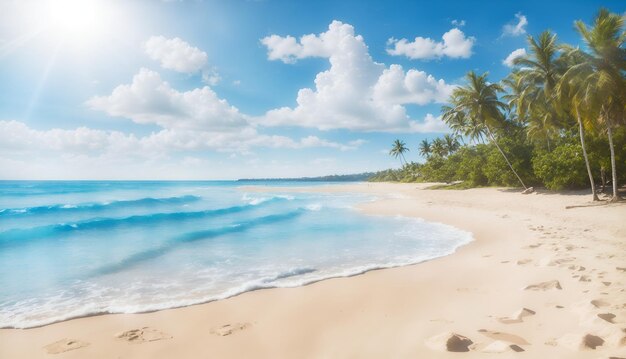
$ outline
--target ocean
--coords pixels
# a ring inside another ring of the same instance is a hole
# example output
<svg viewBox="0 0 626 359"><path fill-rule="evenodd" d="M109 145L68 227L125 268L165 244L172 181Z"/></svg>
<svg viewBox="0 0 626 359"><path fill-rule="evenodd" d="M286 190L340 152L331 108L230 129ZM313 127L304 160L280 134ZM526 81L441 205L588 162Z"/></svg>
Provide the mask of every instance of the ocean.
<svg viewBox="0 0 626 359"><path fill-rule="evenodd" d="M417 263L453 253L458 247L472 240L471 234L449 226L413 218L365 215L356 210L355 205L377 199L371 195L342 193L302 192L288 189L297 186L318 186L326 183L278 182L188 181L0 181L0 328L28 328L83 316L106 313L136 313L191 305L230 297L244 292L263 288L300 286L327 278L355 275L369 270ZM244 191L240 187L247 184L264 186L265 192Z"/></svg>

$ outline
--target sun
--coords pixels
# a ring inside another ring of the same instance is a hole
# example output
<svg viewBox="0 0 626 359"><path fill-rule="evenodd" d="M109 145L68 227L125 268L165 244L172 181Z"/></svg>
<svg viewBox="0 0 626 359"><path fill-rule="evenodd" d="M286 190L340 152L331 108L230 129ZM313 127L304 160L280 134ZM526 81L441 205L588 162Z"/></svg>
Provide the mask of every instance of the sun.
<svg viewBox="0 0 626 359"><path fill-rule="evenodd" d="M95 0L49 0L44 15L44 28L64 40L82 40L92 38L102 31L106 25L107 11L103 1Z"/></svg>

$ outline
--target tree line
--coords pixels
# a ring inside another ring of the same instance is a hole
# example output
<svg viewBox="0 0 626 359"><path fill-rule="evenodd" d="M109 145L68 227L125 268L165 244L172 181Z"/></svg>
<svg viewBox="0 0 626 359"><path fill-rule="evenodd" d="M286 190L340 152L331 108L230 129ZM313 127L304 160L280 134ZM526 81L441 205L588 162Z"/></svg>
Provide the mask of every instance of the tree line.
<svg viewBox="0 0 626 359"><path fill-rule="evenodd" d="M407 162L404 154L410 150L404 141L396 140L389 154L401 160L402 169L383 171L372 177L372 181L463 181L463 187L496 185L528 187L542 185L550 189L558 189L590 187L594 201L599 199L598 191L606 192L612 201L620 200L618 188L626 179L626 34L624 16L600 9L590 26L579 20L573 23L585 47L578 47L559 42L556 34L546 31L535 37L528 36L528 54L514 59L512 71L500 83L489 82L488 73L478 74L470 70L466 76L467 83L454 89L447 105L442 106L442 119L453 132L431 141L425 140L418 144L418 153L426 159L425 163Z"/></svg>

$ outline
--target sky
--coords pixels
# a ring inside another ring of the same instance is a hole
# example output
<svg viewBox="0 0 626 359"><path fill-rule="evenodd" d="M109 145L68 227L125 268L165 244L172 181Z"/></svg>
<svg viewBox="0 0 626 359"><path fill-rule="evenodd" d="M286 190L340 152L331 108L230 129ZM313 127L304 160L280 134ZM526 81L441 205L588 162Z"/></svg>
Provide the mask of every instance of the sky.
<svg viewBox="0 0 626 359"><path fill-rule="evenodd" d="M423 138L432 139L449 131L440 119L440 109L456 86L463 85L467 71L488 72L491 82L507 76L513 58L525 55L527 38L550 28L563 42L581 45L573 26L575 19L589 23L601 5L621 14L626 10L624 1L423 1L127 0L0 0L0 179L223 179L316 176L374 171L401 166L398 160L388 155L391 144L397 137L409 146L408 161L422 161L416 147Z"/></svg>

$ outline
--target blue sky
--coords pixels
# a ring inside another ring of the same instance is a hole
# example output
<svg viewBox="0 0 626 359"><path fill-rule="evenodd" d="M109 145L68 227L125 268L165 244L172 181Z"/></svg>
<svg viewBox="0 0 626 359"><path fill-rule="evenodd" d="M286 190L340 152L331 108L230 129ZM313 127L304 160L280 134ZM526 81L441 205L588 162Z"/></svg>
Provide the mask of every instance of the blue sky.
<svg viewBox="0 0 626 359"><path fill-rule="evenodd" d="M245 177L296 177L379 170L400 165L386 153L395 137L404 140L411 150L408 159L418 161L417 144L421 139L439 136L446 130L438 118L440 106L468 70L489 71L491 80L500 80L511 69L502 62L514 51L526 48L526 37L551 28L561 41L576 44L580 41L572 26L577 18L589 22L600 5L622 14L626 7L621 1L480 1L230 1L0 0L0 179L229 179Z"/></svg>

